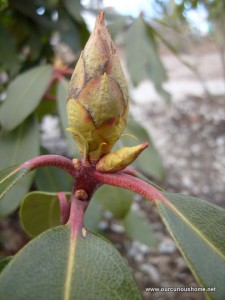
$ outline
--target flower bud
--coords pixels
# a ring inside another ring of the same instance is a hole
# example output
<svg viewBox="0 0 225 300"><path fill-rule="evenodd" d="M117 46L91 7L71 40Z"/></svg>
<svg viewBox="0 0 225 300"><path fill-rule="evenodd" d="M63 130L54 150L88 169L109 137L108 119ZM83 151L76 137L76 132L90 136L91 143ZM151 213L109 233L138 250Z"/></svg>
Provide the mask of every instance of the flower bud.
<svg viewBox="0 0 225 300"><path fill-rule="evenodd" d="M144 143L137 146L129 147L125 147L117 151L109 153L103 156L99 161L96 166L96 170L100 172L115 172L120 171L127 167L129 165L139 156L142 151L148 147L148 143Z"/></svg>
<svg viewBox="0 0 225 300"><path fill-rule="evenodd" d="M114 44L105 26L104 19L104 14L102 11L97 18L94 30L89 39L78 61L70 82L67 105L67 110L69 125L68 129L72 134L78 145L82 158L89 159L92 163L96 163L102 155L110 152L114 144L120 137L126 125L126 121L128 110L128 93L125 79Z"/></svg>

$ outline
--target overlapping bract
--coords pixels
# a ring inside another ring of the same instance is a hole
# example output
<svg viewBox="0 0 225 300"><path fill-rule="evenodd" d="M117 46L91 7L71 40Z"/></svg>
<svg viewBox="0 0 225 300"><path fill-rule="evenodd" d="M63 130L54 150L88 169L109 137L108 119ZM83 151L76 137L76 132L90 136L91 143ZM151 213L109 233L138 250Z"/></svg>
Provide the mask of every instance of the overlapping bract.
<svg viewBox="0 0 225 300"><path fill-rule="evenodd" d="M100 13L97 18L95 27L79 59L71 79L69 89L67 105L67 110L69 125L68 129L72 134L78 145L82 157L89 160L93 163L97 162L101 156L110 152L114 144L118 140L125 128L128 109L128 94L126 82L114 44L105 26L104 17L104 13Z"/></svg>

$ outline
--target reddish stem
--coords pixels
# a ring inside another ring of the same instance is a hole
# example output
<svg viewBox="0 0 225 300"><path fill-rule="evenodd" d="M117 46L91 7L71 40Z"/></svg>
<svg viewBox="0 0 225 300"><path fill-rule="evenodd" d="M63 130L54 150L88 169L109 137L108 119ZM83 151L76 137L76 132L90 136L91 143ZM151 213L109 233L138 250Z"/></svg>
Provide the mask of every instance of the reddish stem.
<svg viewBox="0 0 225 300"><path fill-rule="evenodd" d="M136 177L138 177L138 172L133 169L129 167L128 167L124 169L120 172L122 173L130 175Z"/></svg>
<svg viewBox="0 0 225 300"><path fill-rule="evenodd" d="M56 100L56 96L52 95L48 93L47 92L44 96L44 100L55 101Z"/></svg>
<svg viewBox="0 0 225 300"><path fill-rule="evenodd" d="M66 74L71 75L72 75L74 71L72 68L62 68L58 70L60 71L59 72L64 75L68 75Z"/></svg>
<svg viewBox="0 0 225 300"><path fill-rule="evenodd" d="M29 160L19 166L19 169L27 168L28 166L29 170L30 171L31 171L37 168L48 166L53 166L58 167L64 170L70 175L74 178L76 174L76 171L71 160L62 156L56 155L43 155L36 157Z"/></svg>
<svg viewBox="0 0 225 300"><path fill-rule="evenodd" d="M95 178L101 183L103 183L127 189L139 194L146 198L154 203L158 200L162 201L168 205L170 205L169 201L155 188L148 183L136 177L123 173L101 173L96 171L94 174Z"/></svg>
<svg viewBox="0 0 225 300"><path fill-rule="evenodd" d="M65 192L58 192L57 194L60 206L60 211L61 219L60 217L61 224L65 224L68 221L70 213L70 204L67 200L67 198Z"/></svg>
<svg viewBox="0 0 225 300"><path fill-rule="evenodd" d="M81 200L76 199L74 194L72 194L71 199L71 206L69 220L68 219L68 224L70 224L71 228L71 236L72 238L76 238L79 231L81 231L84 227L84 213L88 205L89 201ZM86 234L86 230L84 229L85 230L85 234Z"/></svg>

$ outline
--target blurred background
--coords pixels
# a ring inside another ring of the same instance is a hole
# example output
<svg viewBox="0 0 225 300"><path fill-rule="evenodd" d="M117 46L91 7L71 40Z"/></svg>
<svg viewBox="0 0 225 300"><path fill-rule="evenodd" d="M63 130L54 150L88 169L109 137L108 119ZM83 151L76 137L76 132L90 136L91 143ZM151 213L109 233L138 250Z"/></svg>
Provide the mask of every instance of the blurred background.
<svg viewBox="0 0 225 300"><path fill-rule="evenodd" d="M94 26L96 16L101 10L105 10L107 26L117 47L128 83L131 103L129 124L126 133L136 135L140 141L150 140L150 148L137 162L134 167L148 178L166 190L195 196L225 207L225 7L225 2L220 0L41 0L0 0L0 162L1 169L43 153L54 153L74 157L76 150L71 138L65 133L66 121L64 109L67 91L67 85L77 60ZM129 263L146 299L204 299L202 293L159 293L149 294L145 293L145 287L198 286L161 221L155 208L136 195L119 190L113 191L104 187L93 199L93 207L88 212L90 228L106 235L116 246ZM13 255L28 239L18 224L18 207L23 196L29 191L38 189L50 192L69 191L72 183L64 178L60 172L54 170L47 173L39 171L11 193L0 205L1 255ZM13 97L15 102L20 95L36 104L31 107L23 101L18 109L18 115L25 113L11 128L6 126L5 116L10 115L15 108L13 104L6 107L5 103ZM127 146L138 143L130 137L124 136L119 143ZM8 152L8 148L21 150L17 154ZM37 74L44 67L48 68L43 76ZM39 98L34 97L39 92Z"/></svg>

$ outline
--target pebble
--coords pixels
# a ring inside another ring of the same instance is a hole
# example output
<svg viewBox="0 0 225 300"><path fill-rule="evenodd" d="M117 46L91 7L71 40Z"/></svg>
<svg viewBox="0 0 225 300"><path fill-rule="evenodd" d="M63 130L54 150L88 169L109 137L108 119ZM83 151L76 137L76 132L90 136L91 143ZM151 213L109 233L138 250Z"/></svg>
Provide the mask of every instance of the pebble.
<svg viewBox="0 0 225 300"><path fill-rule="evenodd" d="M161 254L170 254L176 251L177 248L174 241L173 240L169 238L166 238L159 244L158 249Z"/></svg>
<svg viewBox="0 0 225 300"><path fill-rule="evenodd" d="M124 226L123 226L119 224L113 223L110 227L112 231L116 233L120 233L120 234L125 232Z"/></svg>
<svg viewBox="0 0 225 300"><path fill-rule="evenodd" d="M107 221L102 220L102 221L99 222L98 226L99 230L103 231L107 231L105 230L109 229L109 225Z"/></svg>
<svg viewBox="0 0 225 300"><path fill-rule="evenodd" d="M225 207L224 195L225 191L225 126L224 122L225 118L225 96L215 96L212 103L211 99L189 96L179 101L174 101L169 105L162 102L158 103L157 101L152 105L143 104L139 120L143 123L151 135L158 150L163 160L167 175L164 185L165 189L177 192L183 192L215 203ZM209 187L206 190L205 186Z"/></svg>
<svg viewBox="0 0 225 300"><path fill-rule="evenodd" d="M160 282L160 274L156 267L152 266L154 265L144 263L140 265L140 270L144 272L148 275L151 282L156 283Z"/></svg>

